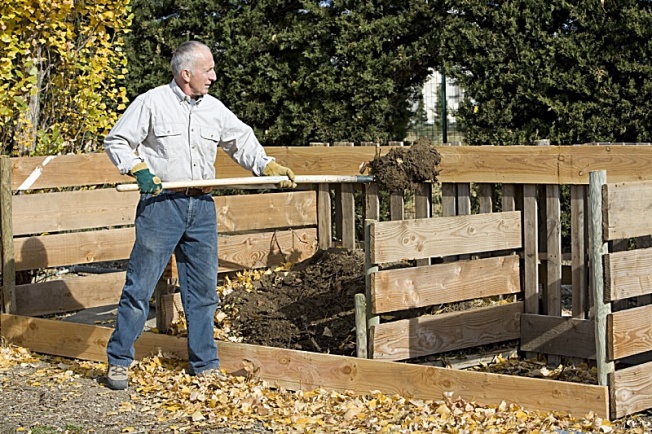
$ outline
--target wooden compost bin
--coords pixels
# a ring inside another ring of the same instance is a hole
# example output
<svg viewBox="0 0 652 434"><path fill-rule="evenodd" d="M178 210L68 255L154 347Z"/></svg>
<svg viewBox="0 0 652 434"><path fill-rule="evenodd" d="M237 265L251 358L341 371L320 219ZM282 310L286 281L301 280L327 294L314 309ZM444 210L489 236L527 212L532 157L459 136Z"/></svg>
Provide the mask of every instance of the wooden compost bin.
<svg viewBox="0 0 652 434"><path fill-rule="evenodd" d="M492 213L521 212L522 248L510 247L520 258L522 312L520 325L521 349L530 353L596 359L596 344L581 344L595 336L592 305L588 290L588 172L606 169L612 182L652 180L652 146L583 146L533 147L437 147L442 157L440 172L441 193L431 191L432 185L424 185L414 197L416 218L432 218L438 205L438 216L445 217ZM103 154L11 159L2 161L3 282L4 312L0 323L2 337L36 351L91 360L105 360L105 346L112 329L61 322L15 314L22 296L12 281L26 258L32 261L30 267L40 264L70 264L71 258L86 263L124 258L130 247L128 232L133 219L128 208L112 226L103 221L93 228L49 229L48 235L36 232L24 235L56 250L33 255L38 242L14 239L11 207L23 190L58 189L110 185L125 181ZM309 389L317 386L362 392L377 390L426 399L441 399L445 392L482 404L497 405L504 399L530 409L570 412L579 416L591 411L602 417L610 417L608 387L455 370L426 366L219 342L221 364L228 372L240 372L251 364L263 379L291 389ZM349 248L357 247L354 194L365 188L364 217L379 220L379 193L375 185L319 185L312 190L287 193L290 201L302 194L311 194L317 209L314 221L299 224L300 231L314 231L314 241L321 249L336 244ZM357 147L311 147L267 148L268 153L293 169L297 175L357 175L359 164L390 148ZM185 339L145 332L136 344L139 358L158 348L186 357ZM568 184L571 191L572 252L562 254L560 237L561 217L561 187ZM570 268L573 307L571 316L562 316L560 299L562 272ZM220 151L216 165L219 178L250 176ZM389 192L391 220L404 219L403 204L409 202L403 192ZM110 203L99 201L81 214L106 214L118 206L112 197ZM108 235L108 230L119 234L110 245L102 238L88 238L93 231ZM108 281L95 286L102 291L80 291L92 298L109 291ZM335 197L334 214L323 211L331 210L331 197ZM81 294L73 301L79 306ZM43 215L52 212L41 207ZM52 306L60 300L49 299ZM419 259L421 266L429 259Z"/></svg>

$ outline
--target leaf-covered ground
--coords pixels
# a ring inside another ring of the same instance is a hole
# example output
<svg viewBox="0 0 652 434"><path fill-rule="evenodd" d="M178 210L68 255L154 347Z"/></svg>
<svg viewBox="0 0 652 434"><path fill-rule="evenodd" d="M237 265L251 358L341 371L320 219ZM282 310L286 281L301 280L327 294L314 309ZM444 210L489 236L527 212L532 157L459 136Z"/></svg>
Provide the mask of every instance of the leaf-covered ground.
<svg viewBox="0 0 652 434"><path fill-rule="evenodd" d="M308 392L292 392L272 387L254 378L230 377L225 381L214 379L199 380L186 374L186 363L161 355L153 355L133 367L129 391L111 391L103 385L105 364L38 355L4 342L0 349L0 434L19 432L46 433L130 433L318 433L572 433L577 432L652 433L649 414L643 414L612 422L604 421L592 414L574 415L532 412L504 403L494 407L481 406L447 395L433 402L371 392L366 395L319 390ZM306 263L269 270L242 272L225 278L219 289L223 303L216 315L216 335L218 339L337 354L355 355L354 294L364 291L363 255L360 251L332 250L321 253ZM595 384L595 372L584 365L551 367L542 361L496 356L493 361L470 369L492 372ZM167 332L184 334L184 325L182 320ZM461 308L465 306L436 306L429 313ZM103 325L113 325L111 319Z"/></svg>
<svg viewBox="0 0 652 434"><path fill-rule="evenodd" d="M254 378L230 377L225 380L214 378L198 379L185 373L185 363L160 355L152 356L138 363L132 370L132 384L128 391L111 391L103 385L104 364L36 355L20 347L5 345L0 350L0 433L28 432L37 433L163 433L333 433L543 433L566 432L645 433L641 420L609 422L589 414L572 417L568 415L528 411L503 403L495 407L481 406L449 396L436 400L419 400L373 392L368 394L340 393L322 389L306 392L292 392L272 387Z"/></svg>

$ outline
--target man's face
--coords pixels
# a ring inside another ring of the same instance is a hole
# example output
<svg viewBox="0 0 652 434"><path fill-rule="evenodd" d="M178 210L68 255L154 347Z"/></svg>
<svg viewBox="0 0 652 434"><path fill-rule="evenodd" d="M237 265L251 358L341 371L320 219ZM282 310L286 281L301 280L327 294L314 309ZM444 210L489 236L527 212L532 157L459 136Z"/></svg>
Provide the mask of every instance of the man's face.
<svg viewBox="0 0 652 434"><path fill-rule="evenodd" d="M212 54L208 49L201 49L192 71L188 71L189 80L188 85L190 89L192 97L199 97L207 94L210 86L216 79L215 66Z"/></svg>

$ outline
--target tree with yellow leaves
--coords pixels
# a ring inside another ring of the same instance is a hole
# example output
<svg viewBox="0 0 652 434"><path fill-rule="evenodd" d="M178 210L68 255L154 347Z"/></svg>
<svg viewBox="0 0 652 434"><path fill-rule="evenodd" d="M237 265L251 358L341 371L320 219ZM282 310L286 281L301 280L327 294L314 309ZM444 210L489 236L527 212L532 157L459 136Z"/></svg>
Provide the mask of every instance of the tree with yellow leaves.
<svg viewBox="0 0 652 434"><path fill-rule="evenodd" d="M125 88L119 84L126 71L127 61L123 51L123 34L128 31L131 21L129 0L13 0L0 3L0 142L3 154L18 155L46 155L96 150L103 136L117 119L117 111L122 109L127 101Z"/></svg>

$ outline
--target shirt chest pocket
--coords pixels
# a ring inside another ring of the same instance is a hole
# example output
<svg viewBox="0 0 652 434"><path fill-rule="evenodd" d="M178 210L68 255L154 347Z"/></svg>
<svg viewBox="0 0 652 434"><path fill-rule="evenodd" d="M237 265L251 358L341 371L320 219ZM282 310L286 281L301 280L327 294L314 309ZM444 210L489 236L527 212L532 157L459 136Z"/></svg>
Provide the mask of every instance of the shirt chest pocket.
<svg viewBox="0 0 652 434"><path fill-rule="evenodd" d="M200 132L202 152L209 158L215 158L215 155L220 142L220 130L212 128L205 127L201 127Z"/></svg>
<svg viewBox="0 0 652 434"><path fill-rule="evenodd" d="M170 152L181 147L187 147L187 136L185 133L186 130L183 125L167 124L158 124L153 127L153 137L160 154L167 156L171 153Z"/></svg>

